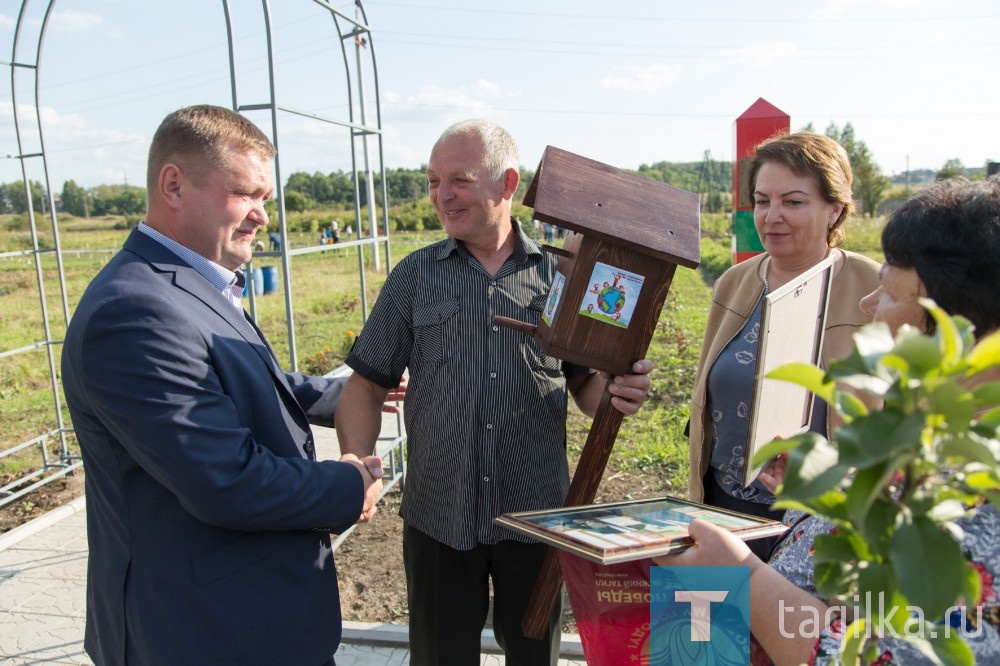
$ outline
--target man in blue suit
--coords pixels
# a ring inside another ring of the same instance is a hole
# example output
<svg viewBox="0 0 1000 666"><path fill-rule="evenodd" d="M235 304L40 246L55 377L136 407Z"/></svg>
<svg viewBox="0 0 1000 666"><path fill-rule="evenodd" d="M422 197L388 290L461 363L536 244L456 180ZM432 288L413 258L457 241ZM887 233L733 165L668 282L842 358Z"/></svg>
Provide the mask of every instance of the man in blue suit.
<svg viewBox="0 0 1000 666"><path fill-rule="evenodd" d="M307 666L332 663L342 633L338 587L329 534L371 517L382 484L380 460L346 455L339 461L316 462L310 423L331 425L342 382L282 371L262 335L241 309L242 265L250 259L255 235L268 219L263 206L273 193L273 145L257 127L234 111L198 105L169 114L157 130L149 152L147 217L87 288L68 327L62 357L64 389L85 464L89 547L86 650L97 664L291 664Z"/></svg>

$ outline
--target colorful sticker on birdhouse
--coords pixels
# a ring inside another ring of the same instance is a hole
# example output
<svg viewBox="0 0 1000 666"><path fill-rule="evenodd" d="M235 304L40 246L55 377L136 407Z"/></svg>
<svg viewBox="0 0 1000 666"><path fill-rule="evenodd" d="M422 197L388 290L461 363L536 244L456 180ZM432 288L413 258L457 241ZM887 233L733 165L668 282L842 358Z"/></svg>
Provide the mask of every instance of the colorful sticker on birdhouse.
<svg viewBox="0 0 1000 666"><path fill-rule="evenodd" d="M550 328L553 324L554 316L563 292L565 284L565 276L558 272L556 272L541 318Z"/></svg>
<svg viewBox="0 0 1000 666"><path fill-rule="evenodd" d="M628 328L644 280L643 276L597 262L589 281L591 286L586 293L580 308L580 314L623 328Z"/></svg>

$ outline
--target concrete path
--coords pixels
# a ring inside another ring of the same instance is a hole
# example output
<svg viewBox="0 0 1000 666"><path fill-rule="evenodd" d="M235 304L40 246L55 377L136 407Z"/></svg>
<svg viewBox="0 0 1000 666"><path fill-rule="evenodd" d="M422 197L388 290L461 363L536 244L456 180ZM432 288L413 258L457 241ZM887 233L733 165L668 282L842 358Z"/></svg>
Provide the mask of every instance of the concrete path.
<svg viewBox="0 0 1000 666"><path fill-rule="evenodd" d="M85 614L86 566L88 554L86 535L85 497L70 503L0 536L0 666L38 664L93 664L83 649ZM338 666L393 666L409 663L406 625L349 623L344 624L344 639L336 655ZM577 635L563 635L563 666L584 665L583 652ZM504 657L499 654L491 632L484 632L482 665L504 665ZM330 429L316 429L322 457L336 457L336 440Z"/></svg>

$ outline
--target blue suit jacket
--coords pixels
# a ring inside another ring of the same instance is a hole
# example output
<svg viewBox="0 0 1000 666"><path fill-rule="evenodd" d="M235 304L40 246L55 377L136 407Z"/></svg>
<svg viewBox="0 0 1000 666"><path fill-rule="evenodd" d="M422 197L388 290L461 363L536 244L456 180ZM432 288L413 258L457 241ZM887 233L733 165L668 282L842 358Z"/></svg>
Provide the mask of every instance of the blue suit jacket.
<svg viewBox="0 0 1000 666"><path fill-rule="evenodd" d="M336 651L341 631L339 596L329 534L355 523L362 509L363 481L354 467L340 462L315 462L310 423L331 424L341 381L284 373L247 319L197 272L156 241L134 230L121 250L90 283L69 324L62 356L63 386L84 459L89 543L86 649L97 664L321 664Z"/></svg>

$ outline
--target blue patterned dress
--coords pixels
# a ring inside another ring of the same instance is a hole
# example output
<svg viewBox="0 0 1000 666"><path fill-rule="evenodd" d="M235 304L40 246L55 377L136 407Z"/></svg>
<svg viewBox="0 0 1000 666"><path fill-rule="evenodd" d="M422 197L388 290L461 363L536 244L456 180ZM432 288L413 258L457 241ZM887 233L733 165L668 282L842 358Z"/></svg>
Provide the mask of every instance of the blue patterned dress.
<svg viewBox="0 0 1000 666"><path fill-rule="evenodd" d="M980 508L973 516L957 521L965 533L960 545L967 559L980 575L982 592L974 607L964 609L938 621L941 627L948 626L966 641L972 650L977 664L1000 664L1000 546L1000 512L990 503ZM776 549L769 565L801 589L816 594L812 554L815 537L829 533L836 528L828 521L789 510L784 519L790 530ZM895 638L885 638L878 643L878 657L870 664L880 666L932 664L930 660L915 648L914 644ZM838 617L821 633L808 664L819 666L840 665L839 652L844 625ZM762 652L755 649L754 666L771 663Z"/></svg>

